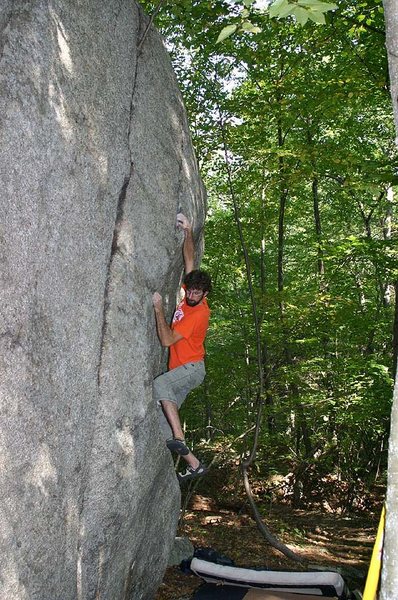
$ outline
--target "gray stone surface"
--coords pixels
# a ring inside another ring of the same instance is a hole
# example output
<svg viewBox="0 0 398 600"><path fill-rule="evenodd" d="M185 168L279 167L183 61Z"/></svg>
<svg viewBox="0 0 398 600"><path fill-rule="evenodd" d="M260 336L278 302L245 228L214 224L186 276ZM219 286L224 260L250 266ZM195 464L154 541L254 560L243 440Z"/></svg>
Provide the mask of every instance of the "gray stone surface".
<svg viewBox="0 0 398 600"><path fill-rule="evenodd" d="M171 312L182 268L181 235L174 226L178 205L194 222L197 239L204 220L204 196L191 146L184 109L166 51L158 34L151 30L138 57L136 47L148 20L133 0L0 0L0 515L0 600L152 599L163 574L174 538L179 506L179 492L170 457L161 440L151 384L164 362L156 335L151 295L157 289L165 294Z"/></svg>
<svg viewBox="0 0 398 600"><path fill-rule="evenodd" d="M192 559L194 554L194 547L191 541L186 537L176 537L173 544L170 554L168 562L168 566L175 566L180 564L184 560Z"/></svg>

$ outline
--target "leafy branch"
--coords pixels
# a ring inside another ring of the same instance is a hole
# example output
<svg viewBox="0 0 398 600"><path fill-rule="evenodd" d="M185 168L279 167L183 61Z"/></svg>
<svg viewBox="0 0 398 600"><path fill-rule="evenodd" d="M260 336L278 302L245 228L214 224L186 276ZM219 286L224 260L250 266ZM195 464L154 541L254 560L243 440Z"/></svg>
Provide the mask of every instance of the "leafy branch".
<svg viewBox="0 0 398 600"><path fill-rule="evenodd" d="M274 0L270 6L260 11L264 13L268 12L269 17L280 19L292 15L301 26L304 26L308 20L321 24L326 24L325 13L337 8L337 4L316 0ZM235 33L261 33L261 28L253 24L250 19L253 7L254 0L243 0L243 8L238 18L238 23L226 25L221 31L217 39L216 43L220 43Z"/></svg>

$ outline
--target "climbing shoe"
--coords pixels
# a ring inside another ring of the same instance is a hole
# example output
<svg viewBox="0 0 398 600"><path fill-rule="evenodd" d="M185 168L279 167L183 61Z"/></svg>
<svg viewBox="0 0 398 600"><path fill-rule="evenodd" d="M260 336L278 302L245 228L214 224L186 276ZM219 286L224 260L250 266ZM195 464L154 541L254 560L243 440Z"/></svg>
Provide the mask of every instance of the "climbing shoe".
<svg viewBox="0 0 398 600"><path fill-rule="evenodd" d="M188 447L185 442L185 440L176 438L171 438L166 441L167 448L171 451L176 453L179 455L183 456L188 455L190 451Z"/></svg>
<svg viewBox="0 0 398 600"><path fill-rule="evenodd" d="M195 469L189 466L186 471L185 473L177 473L177 476L180 483L193 479L200 477L206 474L208 470L206 466L202 463L199 463L198 467Z"/></svg>

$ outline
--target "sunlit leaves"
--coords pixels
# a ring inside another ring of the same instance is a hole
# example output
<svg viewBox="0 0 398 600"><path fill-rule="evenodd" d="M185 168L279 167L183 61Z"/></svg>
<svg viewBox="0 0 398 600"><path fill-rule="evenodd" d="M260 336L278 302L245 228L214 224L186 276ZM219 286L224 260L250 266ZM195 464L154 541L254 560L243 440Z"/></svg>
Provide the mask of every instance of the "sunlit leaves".
<svg viewBox="0 0 398 600"><path fill-rule="evenodd" d="M261 28L252 24L250 21L246 21L242 23L242 30L246 32L255 33L259 33L261 32Z"/></svg>
<svg viewBox="0 0 398 600"><path fill-rule="evenodd" d="M275 0L271 5L269 9L269 15L271 18L275 17L280 18L284 17L290 14L294 8L295 5L287 0Z"/></svg>
<svg viewBox="0 0 398 600"><path fill-rule="evenodd" d="M333 3L329 3L318 0L274 0L269 8L263 8L262 12L268 12L270 18L275 18L279 19L287 17L290 15L294 16L297 22L303 26L310 20L316 23L325 24L325 13L336 9L337 5ZM254 2L254 0L244 0L244 8L240 14L240 23L229 24L222 29L217 39L216 43L220 43L235 33L243 32L246 33L261 33L261 28L249 19Z"/></svg>
<svg viewBox="0 0 398 600"><path fill-rule="evenodd" d="M309 20L319 23L325 24L325 13L336 9L338 5L314 0L299 0L295 1L283 0L275 0L271 5L269 9L269 16L272 18L283 18L289 15L293 15L301 26L303 25Z"/></svg>
<svg viewBox="0 0 398 600"><path fill-rule="evenodd" d="M239 27L235 24L233 24L227 26L222 29L216 41L218 43L223 41L233 34L237 29Z"/></svg>
<svg viewBox="0 0 398 600"><path fill-rule="evenodd" d="M249 21L245 19L239 26L235 24L229 25L223 28L220 33L215 43L220 43L229 37L236 32L255 33L261 33L261 28L255 25Z"/></svg>
<svg viewBox="0 0 398 600"><path fill-rule="evenodd" d="M238 22L233 24L229 24L222 29L217 38L216 43L219 43L225 40L236 32L256 34L257 33L261 33L261 28L253 23L250 19L251 11L254 0L245 0L244 7L241 11L238 18Z"/></svg>
<svg viewBox="0 0 398 600"><path fill-rule="evenodd" d="M309 18L309 14L307 10L303 7L297 6L292 13L295 17L299 24L303 26L307 22Z"/></svg>

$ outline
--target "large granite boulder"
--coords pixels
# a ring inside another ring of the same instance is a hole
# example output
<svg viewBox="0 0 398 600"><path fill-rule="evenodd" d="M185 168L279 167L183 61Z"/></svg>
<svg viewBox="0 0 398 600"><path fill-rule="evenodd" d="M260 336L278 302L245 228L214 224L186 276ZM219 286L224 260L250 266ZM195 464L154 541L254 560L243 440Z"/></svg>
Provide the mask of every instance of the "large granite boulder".
<svg viewBox="0 0 398 600"><path fill-rule="evenodd" d="M163 573L174 538L179 508L179 490L170 457L159 434L158 416L152 397L152 378L160 372L163 358L156 333L151 295L157 289L168 299L171 312L182 269L182 234L175 229L176 212L181 209L194 221L197 239L204 219L203 191L190 142L185 112L169 59L158 34L151 28L138 53L137 47L149 20L133 0L1 0L0 30L0 600L152 599Z"/></svg>

